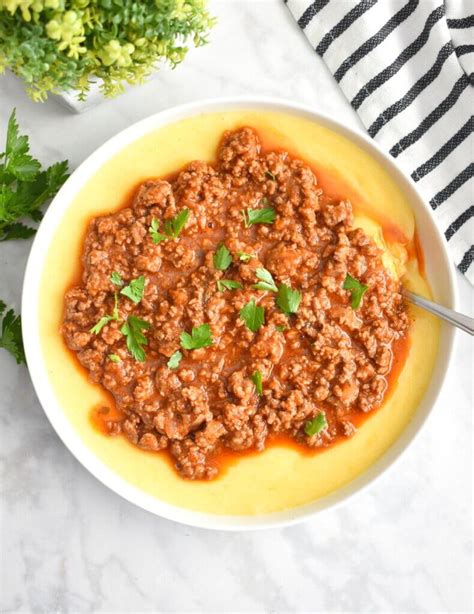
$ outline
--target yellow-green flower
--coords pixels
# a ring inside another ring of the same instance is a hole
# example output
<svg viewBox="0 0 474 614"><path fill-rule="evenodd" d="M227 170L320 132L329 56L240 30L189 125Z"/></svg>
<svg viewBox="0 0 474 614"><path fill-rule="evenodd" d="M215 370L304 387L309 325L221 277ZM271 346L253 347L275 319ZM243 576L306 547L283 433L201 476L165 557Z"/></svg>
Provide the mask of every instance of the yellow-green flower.
<svg viewBox="0 0 474 614"><path fill-rule="evenodd" d="M130 43L120 44L119 40L113 39L104 47L98 51L98 55L105 66L110 66L114 64L118 66L123 66L125 67L131 65L132 61L131 56L135 50L135 46Z"/></svg>

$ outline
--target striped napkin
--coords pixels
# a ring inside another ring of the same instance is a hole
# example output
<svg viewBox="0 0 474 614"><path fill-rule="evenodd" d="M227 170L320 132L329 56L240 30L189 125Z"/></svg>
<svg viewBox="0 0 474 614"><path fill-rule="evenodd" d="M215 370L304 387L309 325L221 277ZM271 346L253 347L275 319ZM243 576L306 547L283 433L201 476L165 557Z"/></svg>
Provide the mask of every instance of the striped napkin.
<svg viewBox="0 0 474 614"><path fill-rule="evenodd" d="M395 158L413 179L432 208L437 221L445 236L457 267L474 285L474 215L473 164L474 4L471 0L402 0L284 0L316 52L324 61L365 126L370 136Z"/></svg>

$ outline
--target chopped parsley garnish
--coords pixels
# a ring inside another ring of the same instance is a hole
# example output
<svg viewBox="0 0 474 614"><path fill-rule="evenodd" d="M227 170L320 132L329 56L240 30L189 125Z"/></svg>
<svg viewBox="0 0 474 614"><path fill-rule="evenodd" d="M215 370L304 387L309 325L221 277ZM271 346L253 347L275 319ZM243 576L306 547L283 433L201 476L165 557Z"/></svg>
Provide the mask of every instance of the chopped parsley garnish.
<svg viewBox="0 0 474 614"><path fill-rule="evenodd" d="M120 292L120 293L128 298L137 304L142 300L144 292L145 284L145 276L143 275L130 281L129 285L125 286Z"/></svg>
<svg viewBox="0 0 474 614"><path fill-rule="evenodd" d="M260 327L264 324L264 308L260 306L257 306L254 299L251 299L240 311L240 317L245 323L248 328L253 332L257 332Z"/></svg>
<svg viewBox="0 0 474 614"><path fill-rule="evenodd" d="M211 330L209 324L203 324L198 327L193 327L190 334L184 331L181 333L180 337L181 347L184 349L191 350L198 349L209 346L213 343Z"/></svg>
<svg viewBox="0 0 474 614"><path fill-rule="evenodd" d="M229 280L223 279L222 280L218 280L216 283L218 291L223 292L226 290L240 289L243 286L238 282L233 280Z"/></svg>
<svg viewBox="0 0 474 614"><path fill-rule="evenodd" d="M0 347L8 351L16 360L17 364L26 363L22 337L21 322L21 316L15 314L13 309L9 309L3 318L2 322L0 340ZM6 307L5 303L0 300L0 318L4 314Z"/></svg>
<svg viewBox="0 0 474 614"><path fill-rule="evenodd" d="M237 255L240 261L247 262L251 259L257 257L255 256L257 255L238 251L240 252L237 252Z"/></svg>
<svg viewBox="0 0 474 614"><path fill-rule="evenodd" d="M111 362L115 363L119 363L121 362L121 358L116 354L108 354L108 358Z"/></svg>
<svg viewBox="0 0 474 614"><path fill-rule="evenodd" d="M185 226L187 222L189 215L189 209L185 208L172 218L168 219L164 222L164 231L167 236L174 239L178 237Z"/></svg>
<svg viewBox="0 0 474 614"><path fill-rule="evenodd" d="M283 283L278 289L278 293L277 295L276 302L278 306L282 311L288 315L294 313L296 313L299 307L301 299L301 293L295 290Z"/></svg>
<svg viewBox="0 0 474 614"><path fill-rule="evenodd" d="M222 271L226 270L232 263L232 257L229 251L224 244L221 244L213 256L213 263L215 268Z"/></svg>
<svg viewBox="0 0 474 614"><path fill-rule="evenodd" d="M119 272L114 271L111 275L110 278L111 282L115 285L119 287L122 287L124 283L121 276Z"/></svg>
<svg viewBox="0 0 474 614"><path fill-rule="evenodd" d="M142 330L146 330L151 328L151 324L135 316L129 315L127 320L119 330L126 336L126 344L129 351L136 361L142 362L146 360L146 355L143 346L147 345L148 341L142 332Z"/></svg>
<svg viewBox="0 0 474 614"><path fill-rule="evenodd" d="M155 244L159 244L161 242L169 239L169 237L159 232L159 223L157 219L153 218L151 222L151 224L149 228L149 234L151 235L152 239Z"/></svg>
<svg viewBox="0 0 474 614"><path fill-rule="evenodd" d="M343 289L351 291L351 305L352 309L356 309L360 306L363 296L368 289L368 286L360 282L351 276L352 275L347 274L345 280L343 284Z"/></svg>
<svg viewBox="0 0 474 614"><path fill-rule="evenodd" d="M328 427L328 425L325 414L323 412L319 412L313 419L307 421L304 428L305 433L309 436L312 436L317 434Z"/></svg>
<svg viewBox="0 0 474 614"><path fill-rule="evenodd" d="M167 363L168 368L170 369L174 369L178 368L183 356L181 352L178 350L171 355Z"/></svg>
<svg viewBox="0 0 474 614"><path fill-rule="evenodd" d="M0 241L20 239L27 239L35 234L36 229L19 222L23 219L28 218L38 223L42 218L41 207L54 196L68 177L68 165L67 161L54 164L45 170L41 170L41 164L29 154L29 140L27 136L19 134L19 128L16 118L14 109L8 122L5 150L0 156Z"/></svg>
<svg viewBox="0 0 474 614"><path fill-rule="evenodd" d="M266 170L268 171L265 171L266 176L270 178L271 180L276 181L276 177L275 176L270 170Z"/></svg>
<svg viewBox="0 0 474 614"><path fill-rule="evenodd" d="M163 227L163 233L159 232L159 222L153 217L149 230L149 232L155 245L156 244L169 239L177 239L187 222L189 215L189 209L186 208L170 219L165 220Z"/></svg>
<svg viewBox="0 0 474 614"><path fill-rule="evenodd" d="M106 316L101 317L97 323L91 328L89 332L94 334L97 335L99 334L106 324L115 319L113 316L109 315L104 315Z"/></svg>
<svg viewBox="0 0 474 614"><path fill-rule="evenodd" d="M244 224L247 228L251 225L259 223L265 223L270 224L274 223L276 217L276 213L274 208L270 207L265 207L267 208L253 209L247 208L246 210L242 210L243 220L244 218Z"/></svg>
<svg viewBox="0 0 474 614"><path fill-rule="evenodd" d="M261 396L263 393L262 375L260 371L259 372L258 370L253 373L252 378L253 383L254 383L257 394Z"/></svg>
<svg viewBox="0 0 474 614"><path fill-rule="evenodd" d="M280 325L276 325L276 330L280 332L284 332L287 328L286 326Z"/></svg>
<svg viewBox="0 0 474 614"><path fill-rule="evenodd" d="M262 281L252 286L256 289L265 291L278 292L278 289L271 274L267 269L263 268L256 268L256 274L257 278Z"/></svg>

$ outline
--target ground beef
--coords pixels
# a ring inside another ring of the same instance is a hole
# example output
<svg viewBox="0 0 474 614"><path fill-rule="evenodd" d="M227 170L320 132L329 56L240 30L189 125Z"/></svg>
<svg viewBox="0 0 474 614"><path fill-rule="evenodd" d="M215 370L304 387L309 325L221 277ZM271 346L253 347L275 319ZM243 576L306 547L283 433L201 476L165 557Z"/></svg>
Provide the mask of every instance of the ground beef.
<svg viewBox="0 0 474 614"><path fill-rule="evenodd" d="M308 165L284 152L263 152L257 133L249 127L224 134L214 166L196 160L170 180L149 180L140 187L131 206L91 222L84 244L82 282L66 293L63 332L67 344L94 380L113 394L122 420L105 422L111 434L124 434L132 444L149 451L168 450L181 476L191 479L214 478L218 472L218 453L223 450L263 450L268 439L283 434L306 446L321 448L354 433L354 417L378 408L383 401L393 360L393 344L407 332L408 322L398 284L382 266L380 250L362 230L353 227L351 203L328 198L318 187L316 176ZM302 293L298 313L287 316L277 307L274 293L254 289L257 268L269 269L277 285L286 284ZM104 316L113 313L116 289L111 280L112 272L118 272L126 283L144 274L146 282L143 298L138 304L120 295L117 320L110 320L97 335L90 330ZM145 362L136 361L128 351L121 327L131 313L149 323ZM154 243L149 231L153 218L162 224L187 207L189 218L178 239ZM210 325L214 345L200 349L182 350L179 335L205 323ZM265 309L265 323L255 333L247 328L238 311L252 299ZM242 210L272 206L277 214L273 224L255 224L245 228ZM359 308L351 308L351 293L342 287L348 274L369 287ZM212 256L222 242L232 255L232 264L225 272L215 269ZM323 411L328 426L314 436L306 435L305 424ZM239 282L243 288L219 292L215 283L223 278ZM179 349L184 355L177 369L166 367L170 356ZM258 396L252 376L257 370L262 374L263 394ZM239 251L255 256L246 261L239 259Z"/></svg>

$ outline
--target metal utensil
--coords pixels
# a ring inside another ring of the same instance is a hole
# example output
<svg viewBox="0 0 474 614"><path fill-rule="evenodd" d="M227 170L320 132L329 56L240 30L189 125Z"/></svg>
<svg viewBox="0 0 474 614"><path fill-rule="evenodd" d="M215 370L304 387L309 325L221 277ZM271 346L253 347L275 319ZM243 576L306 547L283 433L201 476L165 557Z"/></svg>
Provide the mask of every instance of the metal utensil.
<svg viewBox="0 0 474 614"><path fill-rule="evenodd" d="M415 305L437 316L471 335L474 335L474 318L461 314L453 310L440 305L403 288L402 293L405 298Z"/></svg>

